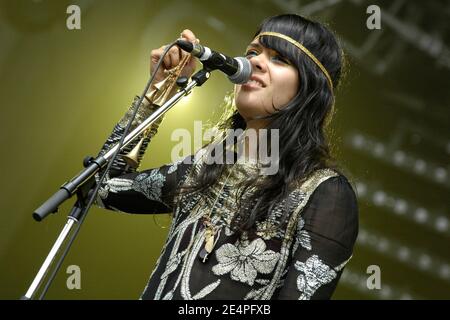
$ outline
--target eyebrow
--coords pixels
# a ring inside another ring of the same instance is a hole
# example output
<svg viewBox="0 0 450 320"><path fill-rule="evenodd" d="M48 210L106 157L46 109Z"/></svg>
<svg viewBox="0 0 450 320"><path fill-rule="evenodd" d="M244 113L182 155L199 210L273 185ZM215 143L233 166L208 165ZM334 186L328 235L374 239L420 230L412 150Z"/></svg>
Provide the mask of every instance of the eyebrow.
<svg viewBox="0 0 450 320"><path fill-rule="evenodd" d="M253 48L262 49L263 46L261 44L257 43L250 43L247 48L247 49L249 48Z"/></svg>
<svg viewBox="0 0 450 320"><path fill-rule="evenodd" d="M251 48L262 50L263 50L264 46L257 42L251 42L247 47L246 51L250 49ZM287 58L280 54L282 58L286 61L287 64L292 66L292 62ZM276 50L272 49L267 49L270 50L279 54Z"/></svg>

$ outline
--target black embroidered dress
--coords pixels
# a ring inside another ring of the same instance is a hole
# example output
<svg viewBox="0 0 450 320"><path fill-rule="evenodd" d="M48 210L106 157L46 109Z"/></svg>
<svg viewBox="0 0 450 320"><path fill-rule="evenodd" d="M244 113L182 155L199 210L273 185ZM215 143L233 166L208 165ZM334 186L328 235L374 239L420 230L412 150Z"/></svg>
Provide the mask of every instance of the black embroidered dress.
<svg viewBox="0 0 450 320"><path fill-rule="evenodd" d="M245 233L238 237L228 227L236 207L234 199L237 183L251 175L258 174L258 166L250 164L236 164L230 173L225 174L229 179L221 178L208 192L186 195L174 199L172 191L184 184L192 183L202 165L202 150L180 162L134 173L121 158L116 160L106 180L102 185L97 202L100 207L121 212L148 214L173 212L173 218L166 242L148 283L140 299L330 299L345 265L350 260L358 231L358 209L355 193L346 178L329 169L318 170L304 183L295 188L286 199L276 205L265 221L258 222L254 231ZM210 212L213 223L219 230L214 250L205 263L199 259L199 251L204 247L205 231L201 216ZM118 141L131 114L131 108L115 128L100 152L105 152ZM143 109L134 121L132 129L151 113L152 109ZM290 218L283 225L279 224L280 217L287 212ZM140 151L141 159L150 140L146 139ZM123 154L135 146L135 142L127 147Z"/></svg>

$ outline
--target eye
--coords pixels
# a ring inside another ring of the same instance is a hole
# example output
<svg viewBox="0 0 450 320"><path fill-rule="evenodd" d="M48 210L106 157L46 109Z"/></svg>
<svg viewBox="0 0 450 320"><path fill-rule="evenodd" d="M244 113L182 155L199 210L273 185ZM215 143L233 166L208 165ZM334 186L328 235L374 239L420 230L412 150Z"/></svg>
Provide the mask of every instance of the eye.
<svg viewBox="0 0 450 320"><path fill-rule="evenodd" d="M275 59L281 62L282 63L290 65L292 64L285 58L278 54L276 54L272 57Z"/></svg>
<svg viewBox="0 0 450 320"><path fill-rule="evenodd" d="M248 50L245 55L247 57L255 56L259 54L260 53L255 50Z"/></svg>

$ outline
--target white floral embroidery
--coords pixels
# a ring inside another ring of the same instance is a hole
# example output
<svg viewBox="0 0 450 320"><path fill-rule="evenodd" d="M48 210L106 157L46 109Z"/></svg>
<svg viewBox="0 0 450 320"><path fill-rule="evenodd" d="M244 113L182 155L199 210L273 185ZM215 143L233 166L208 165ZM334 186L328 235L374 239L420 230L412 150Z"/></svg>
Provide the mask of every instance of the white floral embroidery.
<svg viewBox="0 0 450 320"><path fill-rule="evenodd" d="M272 221L266 220L267 221L260 222L256 222L257 227L257 231L256 234L266 240L269 240L277 235L278 228L276 224Z"/></svg>
<svg viewBox="0 0 450 320"><path fill-rule="evenodd" d="M120 178L115 178L107 180L106 184L101 187L99 191L99 195L102 199L106 199L108 196L109 192L118 193L118 192L130 190L132 188L133 180L126 179Z"/></svg>
<svg viewBox="0 0 450 320"><path fill-rule="evenodd" d="M168 172L166 173L170 174L176 171L178 167L178 165L183 161L181 160L178 161L173 163L168 170Z"/></svg>
<svg viewBox="0 0 450 320"><path fill-rule="evenodd" d="M249 243L245 240L242 244L238 241L235 245L228 243L220 247L216 252L216 256L219 263L212 268L213 273L217 275L222 275L231 272L231 279L248 284L252 286L257 276L257 273L268 274L272 272L278 260L279 253L270 250L266 250L266 243L260 238L258 238Z"/></svg>
<svg viewBox="0 0 450 320"><path fill-rule="evenodd" d="M234 233L230 227L228 226L230 225L225 225L225 235L228 236L232 236Z"/></svg>
<svg viewBox="0 0 450 320"><path fill-rule="evenodd" d="M333 269L324 263L317 255L313 255L304 263L296 260L295 267L300 273L297 279L297 287L301 294L298 300L309 300L317 290L322 286L330 282L337 277L337 270ZM342 264L340 267L343 268Z"/></svg>
<svg viewBox="0 0 450 320"><path fill-rule="evenodd" d="M170 290L170 291L166 293L162 299L163 300L172 300L173 296L173 292L174 294L173 290Z"/></svg>
<svg viewBox="0 0 450 320"><path fill-rule="evenodd" d="M182 259L182 258L186 252L186 250L183 251L178 253L174 256L171 257L167 263L166 268L166 269L161 276L161 279L167 278L169 274L170 274L177 269Z"/></svg>
<svg viewBox="0 0 450 320"><path fill-rule="evenodd" d="M201 299L205 297L213 291L220 285L221 281L220 279L206 286L195 295L191 298L194 300L196 300Z"/></svg>
<svg viewBox="0 0 450 320"><path fill-rule="evenodd" d="M150 170L150 173L142 173L136 177L132 186L133 190L140 192L145 195L148 199L153 200L161 201L162 188L164 187L165 177L160 173L158 169Z"/></svg>
<svg viewBox="0 0 450 320"><path fill-rule="evenodd" d="M157 170L159 169L155 169L150 171L150 173L143 173L136 176L134 180L122 178L113 178L108 180L104 186L100 190L99 194L102 199L106 199L109 192L117 193L125 191L133 190L141 193L145 195L148 199L153 200L162 201L161 199L162 189L164 185L165 181L165 177Z"/></svg>
<svg viewBox="0 0 450 320"><path fill-rule="evenodd" d="M310 237L309 233L305 230L304 229L305 222L303 218L301 216L300 218L297 227L296 237L295 242L293 246L292 252L292 256L295 256L294 255L297 250L299 245L309 251L312 249Z"/></svg>
<svg viewBox="0 0 450 320"><path fill-rule="evenodd" d="M264 292L270 284L270 280L266 279L256 279L255 282L263 286L257 289L252 289L244 298L244 300L248 300L252 299L257 300L261 300L261 298Z"/></svg>

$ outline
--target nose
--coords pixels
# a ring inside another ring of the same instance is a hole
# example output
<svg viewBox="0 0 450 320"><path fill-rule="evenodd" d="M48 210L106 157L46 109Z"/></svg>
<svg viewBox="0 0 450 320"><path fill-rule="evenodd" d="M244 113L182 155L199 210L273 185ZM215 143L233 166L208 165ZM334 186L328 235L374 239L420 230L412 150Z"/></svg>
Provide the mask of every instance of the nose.
<svg viewBox="0 0 450 320"><path fill-rule="evenodd" d="M264 54L262 52L260 55L254 56L250 58L250 61L252 65L253 70L258 70L261 72L266 72L267 70L267 59L266 59Z"/></svg>

